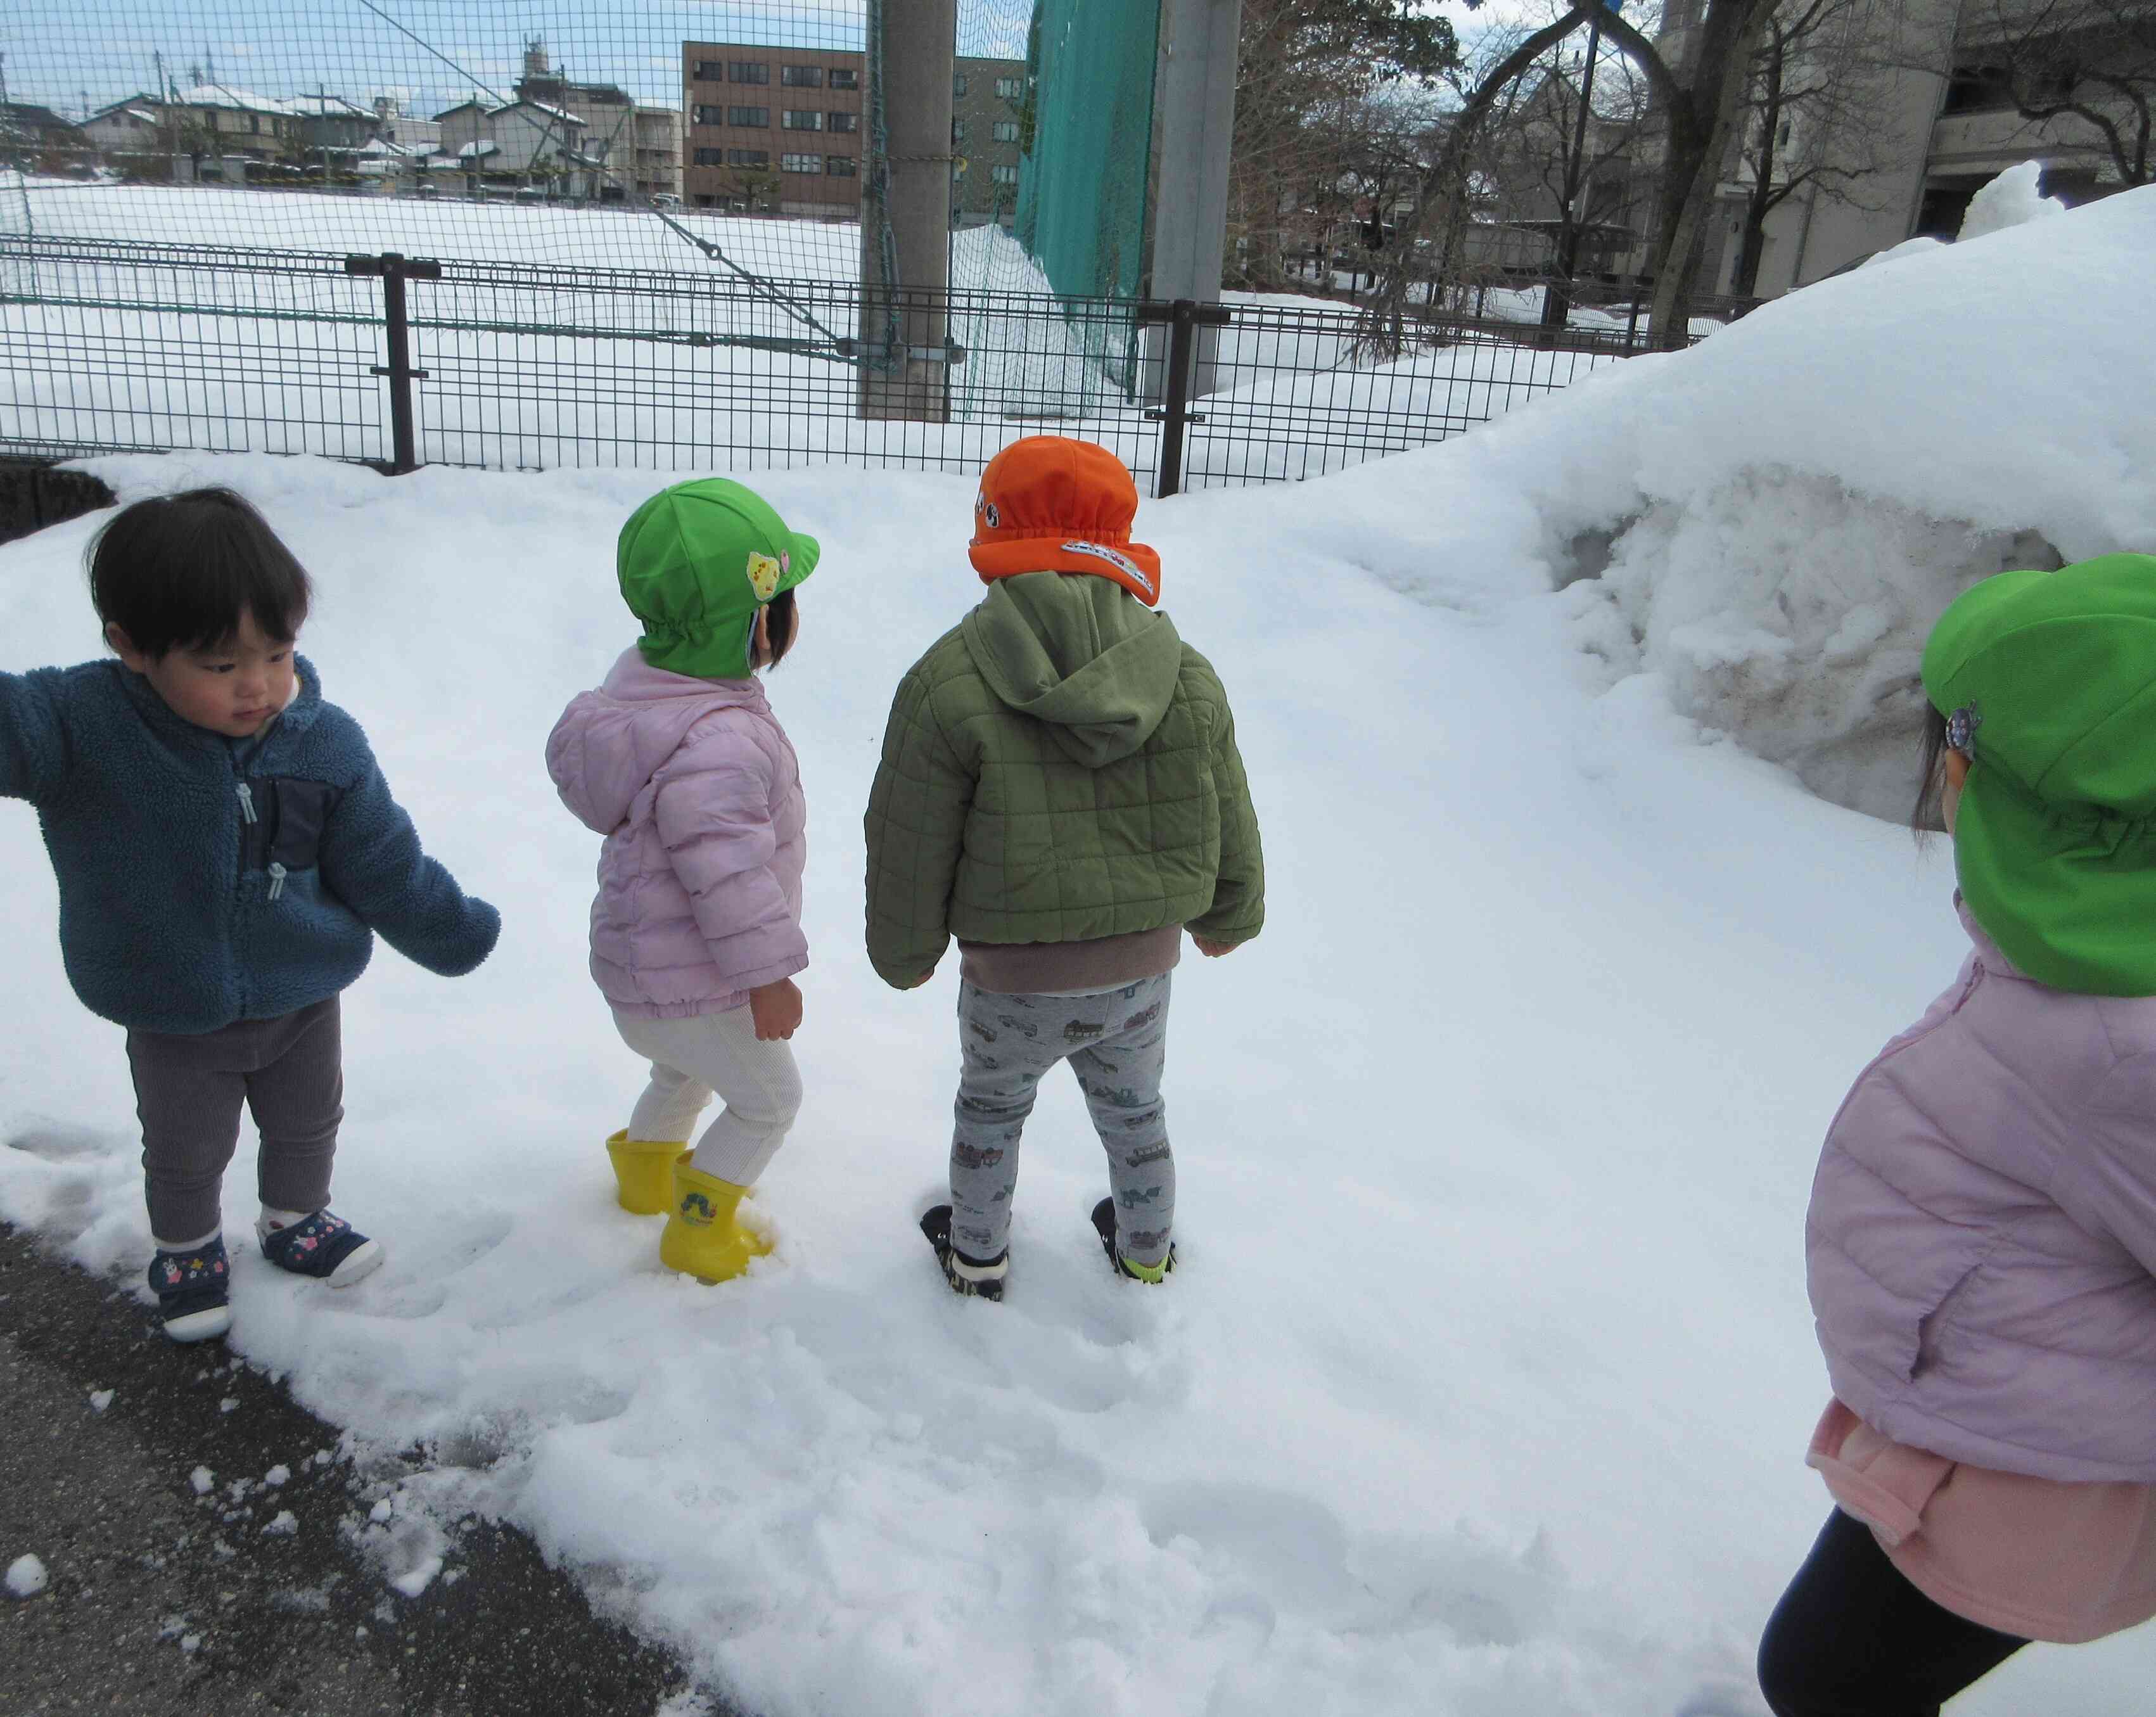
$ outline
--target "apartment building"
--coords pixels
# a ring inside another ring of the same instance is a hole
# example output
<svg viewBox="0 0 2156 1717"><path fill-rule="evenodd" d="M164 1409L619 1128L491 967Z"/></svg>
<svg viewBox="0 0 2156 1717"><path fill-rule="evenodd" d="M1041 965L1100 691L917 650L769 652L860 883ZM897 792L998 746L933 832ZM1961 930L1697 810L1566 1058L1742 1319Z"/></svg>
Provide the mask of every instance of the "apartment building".
<svg viewBox="0 0 2156 1717"><path fill-rule="evenodd" d="M683 44L685 199L693 206L838 219L859 216L868 120L865 57L860 51L795 49L764 44L687 42ZM1024 62L968 58L955 62L953 94L953 208L961 222L1012 219L1016 206L1025 79Z"/></svg>

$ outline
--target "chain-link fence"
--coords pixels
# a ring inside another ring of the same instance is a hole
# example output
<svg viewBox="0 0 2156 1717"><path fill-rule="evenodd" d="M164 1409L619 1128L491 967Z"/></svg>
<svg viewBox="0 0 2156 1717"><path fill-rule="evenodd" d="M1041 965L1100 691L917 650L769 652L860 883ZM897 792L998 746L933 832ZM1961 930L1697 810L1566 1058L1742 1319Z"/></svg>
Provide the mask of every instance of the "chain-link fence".
<svg viewBox="0 0 2156 1717"><path fill-rule="evenodd" d="M1354 313L1272 300L1229 305L1204 341L1147 342L1146 324L1173 321L1173 306L957 289L937 297L956 359L932 421L866 420L858 414L857 288L835 282L750 283L680 273L444 259L437 262L221 247L12 238L0 242L0 454L47 456L179 448L318 454L395 468L434 463L514 469L603 465L689 470L834 463L971 470L1018 435L1044 432L1084 435L1106 444L1160 489L1299 478L1444 439L1624 355L1622 342L1572 338L1557 350L1522 345L1507 330L1435 316L1411 324L1397 358L1377 364L1359 357Z"/></svg>
<svg viewBox="0 0 2156 1717"><path fill-rule="evenodd" d="M1623 352L1623 342L1557 342L1507 321L1418 311L1404 339L1361 341L1353 312L1298 299L1245 300L1209 325L1142 298L1158 0L959 0L952 59L949 290L865 289L863 261L892 251L879 198L884 0L540 0L508 10L480 0L18 0L0 26L0 452L33 457L170 447L309 453L404 470L430 462L527 469L596 464L696 470L818 460L970 470L1017 435L1047 429L1102 440L1159 486L1291 479L1443 438Z"/></svg>

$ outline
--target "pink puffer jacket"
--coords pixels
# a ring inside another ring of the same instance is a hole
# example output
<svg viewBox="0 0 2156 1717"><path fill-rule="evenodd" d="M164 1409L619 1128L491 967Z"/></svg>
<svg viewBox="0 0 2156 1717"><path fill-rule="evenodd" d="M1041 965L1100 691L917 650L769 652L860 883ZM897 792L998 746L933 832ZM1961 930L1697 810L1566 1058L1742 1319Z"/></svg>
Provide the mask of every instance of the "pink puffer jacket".
<svg viewBox="0 0 2156 1717"><path fill-rule="evenodd" d="M1892 1442L1971 1466L2066 1482L2156 1482L2156 997L2109 998L2052 990L2021 974L1964 909L1974 949L1953 985L1862 1072L1830 1128L1815 1179L1806 1236L1810 1297L1835 1396Z"/></svg>
<svg viewBox="0 0 2156 1717"><path fill-rule="evenodd" d="M563 801L588 827L605 835L591 921L591 973L617 1012L641 1019L721 1012L745 1004L748 990L798 974L808 962L800 919L806 812L796 756L756 679L706 681L653 669L634 647L620 656L602 687L572 700L547 741L547 766Z"/></svg>

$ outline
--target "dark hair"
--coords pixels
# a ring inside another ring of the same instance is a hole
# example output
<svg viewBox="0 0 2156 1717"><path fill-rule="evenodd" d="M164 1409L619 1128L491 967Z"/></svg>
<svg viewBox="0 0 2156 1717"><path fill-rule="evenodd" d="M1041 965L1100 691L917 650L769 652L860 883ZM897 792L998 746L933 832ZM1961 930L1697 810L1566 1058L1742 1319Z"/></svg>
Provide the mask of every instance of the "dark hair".
<svg viewBox="0 0 2156 1717"><path fill-rule="evenodd" d="M1947 717L1927 701L1921 744L1917 796L1912 811L1911 826L1919 836L1943 830L1943 794L1946 779L1945 768L1948 728Z"/></svg>
<svg viewBox="0 0 2156 1717"><path fill-rule="evenodd" d="M783 660L793 640L796 625L795 593L790 587L778 594L766 606L768 659L764 666L775 667Z"/></svg>
<svg viewBox="0 0 2156 1717"><path fill-rule="evenodd" d="M136 650L156 661L176 649L206 649L232 638L249 613L264 635L280 644L292 641L308 614L312 592L307 573L252 505L228 488L209 487L140 501L121 510L97 532L85 555L94 607L102 621L120 627Z"/></svg>

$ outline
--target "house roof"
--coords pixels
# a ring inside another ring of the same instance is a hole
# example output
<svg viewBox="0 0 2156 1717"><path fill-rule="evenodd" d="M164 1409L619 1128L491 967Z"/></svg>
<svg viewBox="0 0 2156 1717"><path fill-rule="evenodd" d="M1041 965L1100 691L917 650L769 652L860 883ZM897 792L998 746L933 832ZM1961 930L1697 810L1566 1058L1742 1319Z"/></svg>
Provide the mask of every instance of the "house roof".
<svg viewBox="0 0 2156 1717"><path fill-rule="evenodd" d="M0 105L0 111L13 125L33 126L40 130L74 131L74 125L49 109L35 105L10 102Z"/></svg>
<svg viewBox="0 0 2156 1717"><path fill-rule="evenodd" d="M518 108L529 108L547 116L551 119L568 124L585 126L588 122L583 119L562 109L544 103L530 100L519 100L506 103L490 111L495 114L508 112Z"/></svg>
<svg viewBox="0 0 2156 1717"><path fill-rule="evenodd" d="M372 109L362 107L342 97L319 95L294 98L288 105L288 111L309 117L329 117L357 118L371 121L377 117Z"/></svg>
<svg viewBox="0 0 2156 1717"><path fill-rule="evenodd" d="M177 105L268 113L287 116L304 116L307 111L296 102L263 95L218 83L206 82L177 91L173 99Z"/></svg>

